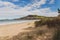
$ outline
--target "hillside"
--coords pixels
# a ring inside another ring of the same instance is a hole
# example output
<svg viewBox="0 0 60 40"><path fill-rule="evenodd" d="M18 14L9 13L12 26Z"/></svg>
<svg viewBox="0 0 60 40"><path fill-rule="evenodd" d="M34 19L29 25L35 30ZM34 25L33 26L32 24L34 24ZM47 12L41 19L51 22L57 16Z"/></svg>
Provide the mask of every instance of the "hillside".
<svg viewBox="0 0 60 40"><path fill-rule="evenodd" d="M29 15L21 18L14 19L17 20L35 20L38 19L36 20L43 18L45 18L45 16L33 15Z"/></svg>

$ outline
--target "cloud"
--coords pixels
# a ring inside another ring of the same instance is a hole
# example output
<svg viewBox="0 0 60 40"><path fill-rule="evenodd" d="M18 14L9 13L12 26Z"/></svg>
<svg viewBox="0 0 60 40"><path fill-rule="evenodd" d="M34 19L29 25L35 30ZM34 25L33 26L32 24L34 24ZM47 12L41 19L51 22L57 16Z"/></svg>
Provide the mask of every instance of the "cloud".
<svg viewBox="0 0 60 40"><path fill-rule="evenodd" d="M31 6L30 4L28 8L30 8L30 9L34 7L39 7L47 2L45 1L47 0L39 0L41 1L34 0L34 2Z"/></svg>
<svg viewBox="0 0 60 40"><path fill-rule="evenodd" d="M18 8L18 5L16 5L10 2L6 2L0 1L0 7L3 6L1 7L5 7L8 8L6 7L13 8Z"/></svg>
<svg viewBox="0 0 60 40"><path fill-rule="evenodd" d="M4 2L8 1L17 2L21 0L0 0L1 1L6 1Z"/></svg>
<svg viewBox="0 0 60 40"><path fill-rule="evenodd" d="M12 0L12 2L18 2L20 0Z"/></svg>
<svg viewBox="0 0 60 40"><path fill-rule="evenodd" d="M49 4L54 4L55 0L50 0Z"/></svg>
<svg viewBox="0 0 60 40"><path fill-rule="evenodd" d="M0 18L3 18L1 17L6 18L12 18L13 17L14 19L16 15L17 16L20 15L21 16L25 16L31 14L35 15L34 14L45 16L56 16L58 14L56 12L52 12L49 7L47 8L37 9L40 7L42 7L40 6L46 3L46 0L42 0L38 1L37 0L33 0L33 4L29 4L24 7L19 7L19 6L14 4L10 2L6 2L0 1L0 6L4 5L2 6L4 7L0 8ZM33 9L35 10L32 10ZM11 17L11 16L12 16L12 17Z"/></svg>

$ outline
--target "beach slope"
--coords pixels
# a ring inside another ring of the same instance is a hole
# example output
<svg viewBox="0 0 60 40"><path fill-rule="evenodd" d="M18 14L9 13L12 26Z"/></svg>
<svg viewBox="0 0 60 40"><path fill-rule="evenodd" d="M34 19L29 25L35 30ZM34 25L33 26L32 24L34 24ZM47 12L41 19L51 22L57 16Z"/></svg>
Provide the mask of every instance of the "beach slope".
<svg viewBox="0 0 60 40"><path fill-rule="evenodd" d="M36 21L30 21L30 22L18 23L5 25L0 25L0 37L4 37L7 36L11 37L16 35L21 32L25 32L26 30L23 29L25 28L34 27L34 22Z"/></svg>

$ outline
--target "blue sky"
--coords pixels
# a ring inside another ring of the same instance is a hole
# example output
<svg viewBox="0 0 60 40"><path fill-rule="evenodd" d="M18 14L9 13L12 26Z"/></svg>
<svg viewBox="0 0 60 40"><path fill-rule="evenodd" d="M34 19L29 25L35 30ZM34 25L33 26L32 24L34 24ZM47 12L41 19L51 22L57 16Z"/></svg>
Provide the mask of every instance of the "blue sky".
<svg viewBox="0 0 60 40"><path fill-rule="evenodd" d="M11 19L24 16L32 14L34 15L37 14L35 15L48 16L57 16L58 15L57 10L59 7L60 9L60 0L0 0L0 19Z"/></svg>

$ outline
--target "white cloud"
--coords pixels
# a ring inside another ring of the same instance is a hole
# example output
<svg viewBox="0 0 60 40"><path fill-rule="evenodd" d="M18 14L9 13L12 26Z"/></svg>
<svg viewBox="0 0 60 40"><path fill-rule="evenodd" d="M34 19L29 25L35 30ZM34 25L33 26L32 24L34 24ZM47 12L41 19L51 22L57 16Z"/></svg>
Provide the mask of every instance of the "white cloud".
<svg viewBox="0 0 60 40"><path fill-rule="evenodd" d="M21 0L3 0L6 1L8 1L17 2ZM0 1L4 1L2 0L0 0Z"/></svg>
<svg viewBox="0 0 60 40"><path fill-rule="evenodd" d="M12 2L18 2L20 0L12 0Z"/></svg>
<svg viewBox="0 0 60 40"><path fill-rule="evenodd" d="M56 13L51 11L50 8L37 9L37 7L39 7L47 2L45 1L47 0L39 0L41 1L34 0L33 4L29 4L26 6L22 8L17 6L17 5L12 4L14 3L8 2L4 2L0 1L1 5L0 3L0 7L2 5L4 5L4 7L0 8L0 18L3 17L4 18L8 18L12 16L13 16L13 17L17 15L21 15L26 16L24 15L34 14L47 16L56 16L58 14ZM33 10L30 9L32 9L33 8L35 9ZM19 9L14 9L17 8ZM29 10L30 10L31 10L30 12ZM35 7L36 8L34 8L34 7Z"/></svg>
<svg viewBox="0 0 60 40"><path fill-rule="evenodd" d="M36 0L32 0L35 2L31 5L25 6L29 9L30 9L34 7L39 7L47 2L45 1L47 0L40 0L39 2Z"/></svg>
<svg viewBox="0 0 60 40"><path fill-rule="evenodd" d="M50 3L48 4L54 4L54 1L56 0L50 0Z"/></svg>
<svg viewBox="0 0 60 40"><path fill-rule="evenodd" d="M13 4L14 3L8 2L6 2L0 1L0 6L7 7L14 8L18 8L18 6Z"/></svg>

